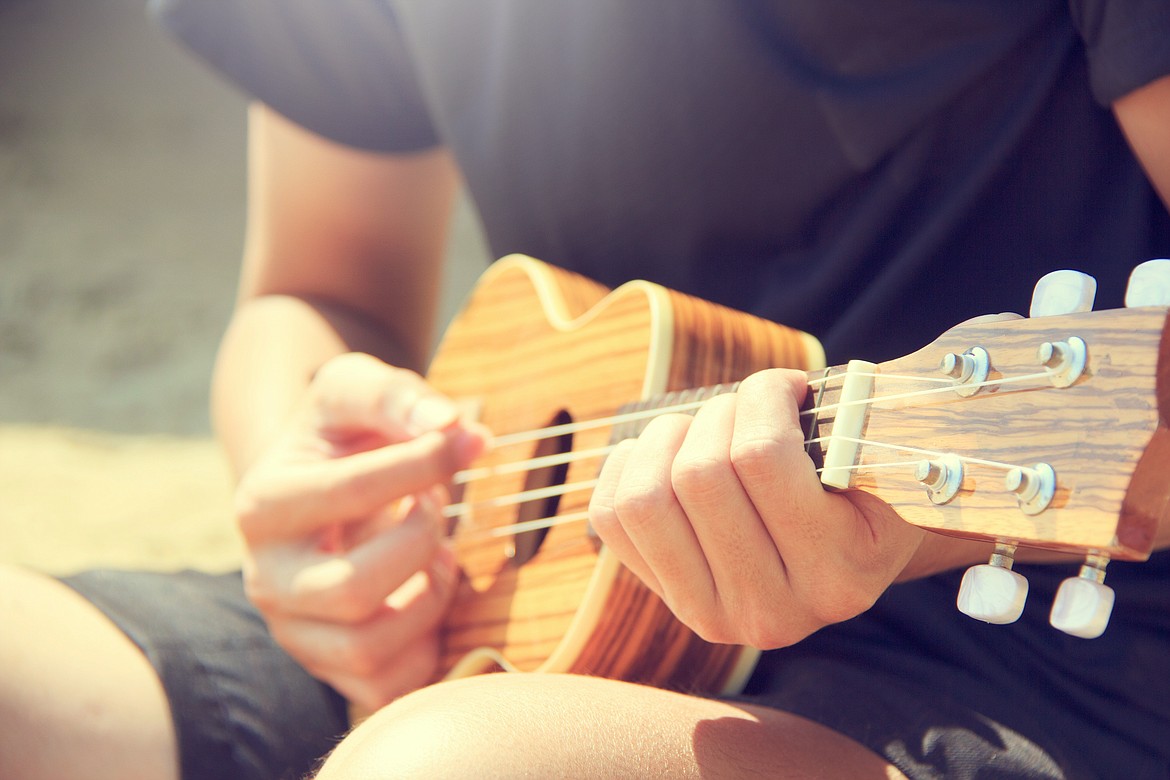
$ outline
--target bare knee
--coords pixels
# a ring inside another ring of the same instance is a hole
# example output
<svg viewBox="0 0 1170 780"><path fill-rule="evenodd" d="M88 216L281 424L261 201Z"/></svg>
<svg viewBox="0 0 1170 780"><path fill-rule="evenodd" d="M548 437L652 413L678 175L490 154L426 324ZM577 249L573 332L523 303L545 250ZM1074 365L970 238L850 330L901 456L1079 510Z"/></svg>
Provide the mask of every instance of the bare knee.
<svg viewBox="0 0 1170 780"><path fill-rule="evenodd" d="M694 719L686 711L693 698L612 680L559 674L496 674L439 684L416 692L388 706L353 732L326 764L317 780L366 780L419 777L432 778L595 777L698 776L693 739Z"/></svg>
<svg viewBox="0 0 1170 780"><path fill-rule="evenodd" d="M770 776L886 778L897 776L893 768L858 744L817 724L777 711L700 698L616 681L567 675L499 674L435 685L398 700L356 729L329 759L317 780L382 780L392 778L628 777L667 776L676 778Z"/></svg>
<svg viewBox="0 0 1170 780"><path fill-rule="evenodd" d="M556 728L561 719L551 701L538 702L541 687L529 683L547 683L549 679L531 680L527 675L487 675L434 685L415 692L382 709L353 731L326 762L317 780L429 777L462 778L512 777L519 766L535 775L564 774L563 765L547 766L537 732Z"/></svg>

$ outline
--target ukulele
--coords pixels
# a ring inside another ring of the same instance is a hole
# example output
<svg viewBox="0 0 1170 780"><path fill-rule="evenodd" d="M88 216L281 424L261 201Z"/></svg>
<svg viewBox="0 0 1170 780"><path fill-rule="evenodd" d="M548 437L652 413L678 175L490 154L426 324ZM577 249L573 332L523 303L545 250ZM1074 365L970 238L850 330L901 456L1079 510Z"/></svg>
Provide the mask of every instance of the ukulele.
<svg viewBox="0 0 1170 780"><path fill-rule="evenodd" d="M602 461L617 441L636 435L654 414L692 411L711 394L733 390L735 382L768 366L808 371L811 403L804 413L809 452L827 489L864 489L890 504L905 520L924 529L997 544L990 562L969 571L959 595L959 609L988 622L1011 622L1023 607L1021 576L1010 569L1016 545L1084 554L1086 566L1058 595L1052 621L1067 632L1090 637L1103 631L1113 593L1102 582L1108 559L1145 560L1170 503L1170 440L1165 416L1170 409L1170 343L1166 342L1167 307L1157 306L959 325L916 353L884 363L825 367L823 349L810 335L640 280L614 290L524 256L510 256L490 266L443 337L427 378L497 434L491 451L454 479L450 535L464 574L444 628L440 669L447 678L500 670L572 672L695 691L734 692L745 683L759 654L754 648L706 643L675 619L667 607L608 551L589 527L587 507Z"/></svg>

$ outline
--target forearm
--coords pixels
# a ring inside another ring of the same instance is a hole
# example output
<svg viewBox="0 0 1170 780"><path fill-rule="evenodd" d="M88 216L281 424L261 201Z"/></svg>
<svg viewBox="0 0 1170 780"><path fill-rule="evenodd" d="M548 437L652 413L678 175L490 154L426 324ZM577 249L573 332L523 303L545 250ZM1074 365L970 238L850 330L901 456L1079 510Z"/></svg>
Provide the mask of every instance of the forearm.
<svg viewBox="0 0 1170 780"><path fill-rule="evenodd" d="M224 447L237 478L263 452L281 430L317 369L333 356L350 351L367 352L396 365L421 369L383 330L361 316L342 307L292 296L270 295L246 299L239 305L220 347L212 385L212 415L216 435Z"/></svg>
<svg viewBox="0 0 1170 780"><path fill-rule="evenodd" d="M452 158L442 148L406 155L382 155L341 146L313 134L258 104L250 112L248 228L237 308L221 346L212 387L213 422L236 474L241 475L278 435L318 368L336 354L353 351L367 352L397 366L421 371L429 350L440 281L447 222L459 181Z"/></svg>

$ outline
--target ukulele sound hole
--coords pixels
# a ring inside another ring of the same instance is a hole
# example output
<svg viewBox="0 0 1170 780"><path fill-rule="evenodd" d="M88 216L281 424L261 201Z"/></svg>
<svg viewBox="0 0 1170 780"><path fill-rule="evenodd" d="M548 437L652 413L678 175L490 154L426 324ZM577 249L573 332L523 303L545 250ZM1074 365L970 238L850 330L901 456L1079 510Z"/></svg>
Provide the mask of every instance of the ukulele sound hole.
<svg viewBox="0 0 1170 780"><path fill-rule="evenodd" d="M511 566L522 566L536 555L548 532L548 527L521 532L516 535L508 552ZM525 492L545 489L565 484L569 463L556 463L528 470L524 487ZM555 494L541 498L535 498L519 505L517 523L532 522L554 517L559 508L560 494ZM533 454L535 460L568 453L572 448L572 433L567 433L541 440ZM572 419L567 411L562 410L555 415L549 426L558 426L570 423Z"/></svg>

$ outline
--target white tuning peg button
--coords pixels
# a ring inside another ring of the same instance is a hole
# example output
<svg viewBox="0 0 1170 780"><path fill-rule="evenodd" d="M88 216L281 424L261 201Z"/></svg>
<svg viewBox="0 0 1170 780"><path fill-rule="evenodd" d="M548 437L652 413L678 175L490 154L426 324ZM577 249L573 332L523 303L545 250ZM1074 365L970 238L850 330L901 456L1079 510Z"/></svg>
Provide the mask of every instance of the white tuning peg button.
<svg viewBox="0 0 1170 780"><path fill-rule="evenodd" d="M1170 306L1170 259L1155 259L1140 264L1131 272L1125 297L1125 306L1129 308L1144 306Z"/></svg>
<svg viewBox="0 0 1170 780"><path fill-rule="evenodd" d="M1083 638L1089 639L1101 636L1108 624L1115 598L1113 589L1106 585L1092 580L1075 577L1062 582L1057 592L1050 615L1050 624L1064 633Z"/></svg>
<svg viewBox="0 0 1170 780"><path fill-rule="evenodd" d="M1099 637L1104 631L1109 621L1115 598L1114 591L1104 584L1105 572L1109 557L1099 554L1088 555L1077 577L1067 579L1059 586L1050 614L1050 622L1052 626L1068 634L1087 639Z"/></svg>
<svg viewBox="0 0 1170 780"><path fill-rule="evenodd" d="M1059 315L1091 311L1095 299L1097 284L1095 278L1081 272L1070 270L1058 270L1045 275L1035 284L1029 317L1037 317Z"/></svg>
<svg viewBox="0 0 1170 780"><path fill-rule="evenodd" d="M1018 620L1023 610L1028 590L1027 579L1003 565L983 564L969 568L965 573L960 586L957 601L958 610L973 618L994 624L1008 624Z"/></svg>

